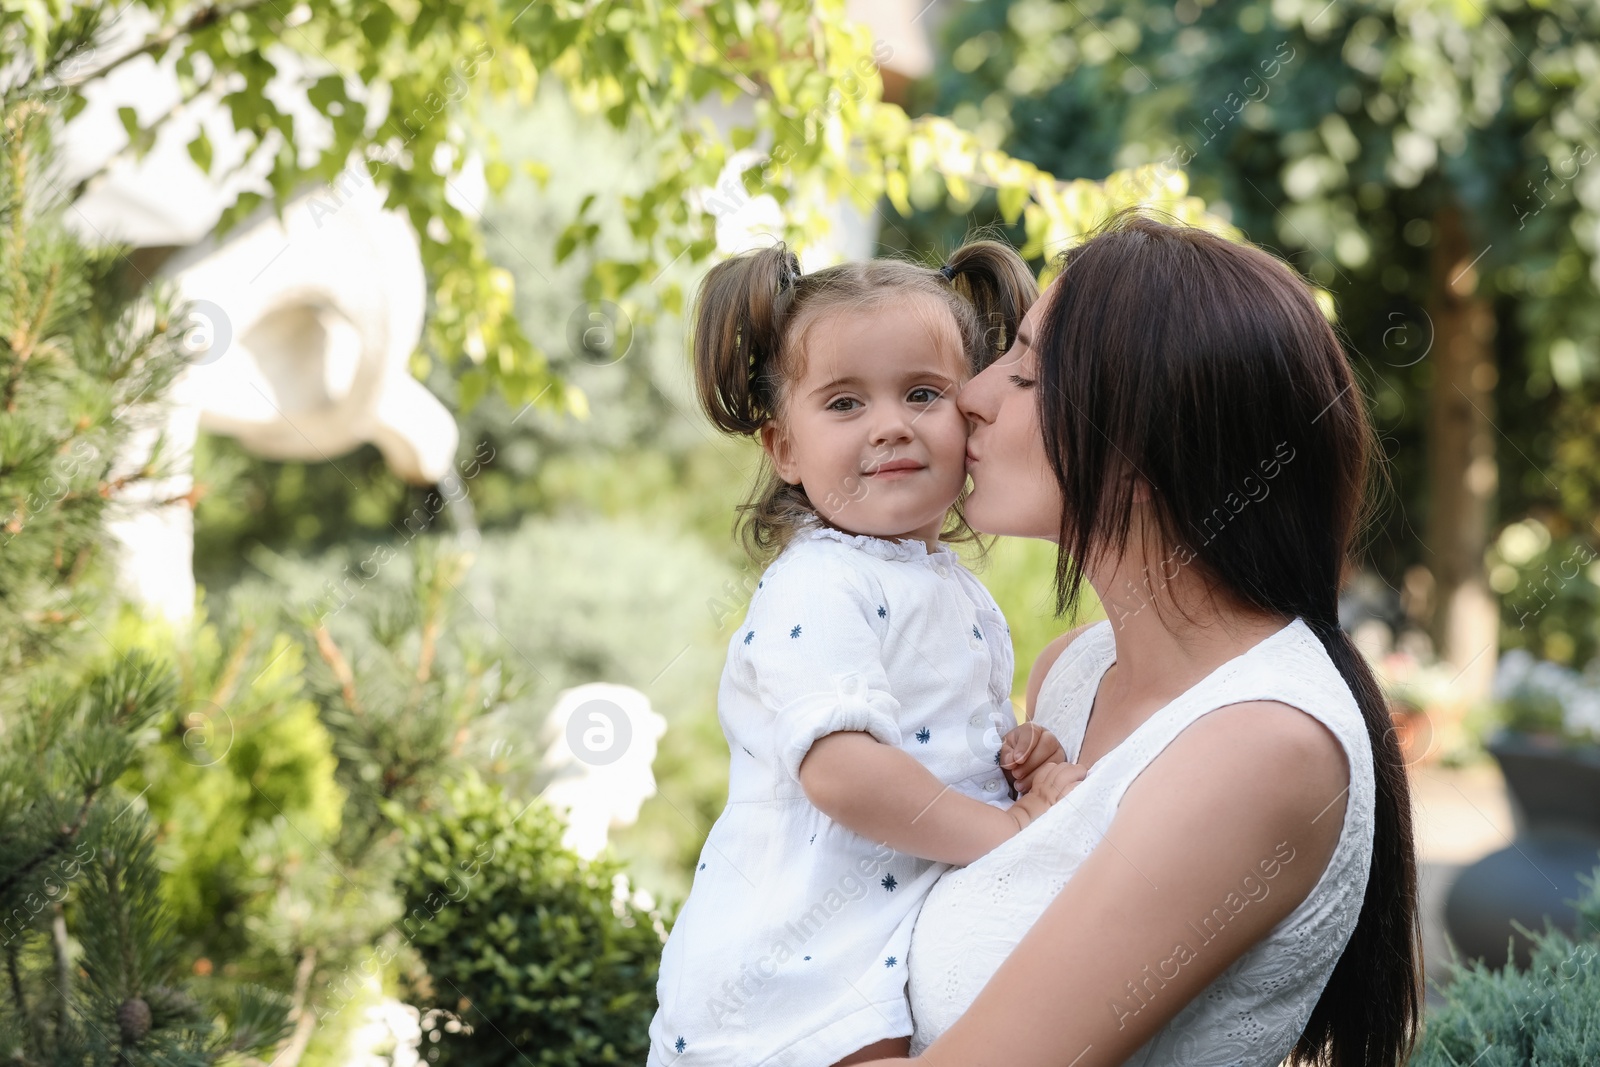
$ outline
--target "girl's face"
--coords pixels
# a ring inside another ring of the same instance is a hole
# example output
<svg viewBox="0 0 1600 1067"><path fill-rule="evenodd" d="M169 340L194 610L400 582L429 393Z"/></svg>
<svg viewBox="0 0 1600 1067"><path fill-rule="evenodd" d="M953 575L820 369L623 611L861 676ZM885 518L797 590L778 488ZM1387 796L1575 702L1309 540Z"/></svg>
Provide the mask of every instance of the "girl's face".
<svg viewBox="0 0 1600 1067"><path fill-rule="evenodd" d="M963 489L966 424L954 401L966 366L957 326L946 311L930 300L887 302L871 309L833 313L814 323L806 333L803 376L788 383L781 419L762 428L761 441L780 477L790 484L801 484L821 518L848 532L888 538L918 538L935 545L947 511Z"/></svg>
<svg viewBox="0 0 1600 1067"><path fill-rule="evenodd" d="M1049 288L1024 316L1010 349L972 379L959 391L958 408L972 424L967 449L967 469L974 482L963 508L966 521L976 532L1058 540L1062 507L1061 493L1045 454L1038 418L1038 357L1031 345L1051 293Z"/></svg>

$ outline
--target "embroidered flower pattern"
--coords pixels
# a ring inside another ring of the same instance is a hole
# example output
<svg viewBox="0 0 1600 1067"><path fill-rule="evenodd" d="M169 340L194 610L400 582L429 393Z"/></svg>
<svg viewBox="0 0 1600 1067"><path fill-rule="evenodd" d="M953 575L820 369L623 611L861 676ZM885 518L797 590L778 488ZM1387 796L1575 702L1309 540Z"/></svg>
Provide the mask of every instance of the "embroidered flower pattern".
<svg viewBox="0 0 1600 1067"><path fill-rule="evenodd" d="M798 624L791 629L790 634L790 638L798 638L801 633L801 626Z"/></svg>
<svg viewBox="0 0 1600 1067"><path fill-rule="evenodd" d="M897 965L897 958L892 955L886 958L883 965L887 968L891 968Z"/></svg>
<svg viewBox="0 0 1600 1067"><path fill-rule="evenodd" d="M686 1040L680 1035L673 1046L678 1053L682 1053L686 1047Z"/></svg>
<svg viewBox="0 0 1600 1067"><path fill-rule="evenodd" d="M887 613L884 606L880 605L877 609L877 613L879 618L885 618Z"/></svg>
<svg viewBox="0 0 1600 1067"><path fill-rule="evenodd" d="M895 889L898 883L891 872L879 881L882 887L891 892Z"/></svg>
<svg viewBox="0 0 1600 1067"><path fill-rule="evenodd" d="M915 736L918 742L926 744L930 740L931 734L930 730L925 727L917 732Z"/></svg>
<svg viewBox="0 0 1600 1067"><path fill-rule="evenodd" d="M754 635L754 631L752 630L747 632L743 640L744 645L749 645Z"/></svg>
<svg viewBox="0 0 1600 1067"><path fill-rule="evenodd" d="M978 626L974 625L972 628L972 632L975 638L982 640L983 636Z"/></svg>

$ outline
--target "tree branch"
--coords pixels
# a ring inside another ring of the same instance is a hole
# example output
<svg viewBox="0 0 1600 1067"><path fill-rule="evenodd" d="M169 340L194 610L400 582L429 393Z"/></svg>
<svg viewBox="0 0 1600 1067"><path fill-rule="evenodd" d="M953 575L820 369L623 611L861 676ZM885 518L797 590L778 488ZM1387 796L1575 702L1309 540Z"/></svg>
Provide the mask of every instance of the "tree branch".
<svg viewBox="0 0 1600 1067"><path fill-rule="evenodd" d="M245 0L232 6L208 5L200 9L186 22L162 29L128 52L121 55L105 65L80 75L63 80L60 84L68 88L75 88L95 79L103 77L135 57L162 49L178 37L196 32L240 12L261 6L268 0Z"/></svg>

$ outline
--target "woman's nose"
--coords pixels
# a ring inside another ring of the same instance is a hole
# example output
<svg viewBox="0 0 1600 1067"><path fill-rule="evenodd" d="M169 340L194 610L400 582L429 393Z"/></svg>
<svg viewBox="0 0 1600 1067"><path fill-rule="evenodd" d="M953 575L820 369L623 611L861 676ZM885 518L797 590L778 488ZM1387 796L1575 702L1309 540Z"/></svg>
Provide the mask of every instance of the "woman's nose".
<svg viewBox="0 0 1600 1067"><path fill-rule="evenodd" d="M958 411L971 422L975 420L989 422L987 414L988 409L986 401L987 381L992 376L988 373L991 367L969 379L957 392L956 400Z"/></svg>

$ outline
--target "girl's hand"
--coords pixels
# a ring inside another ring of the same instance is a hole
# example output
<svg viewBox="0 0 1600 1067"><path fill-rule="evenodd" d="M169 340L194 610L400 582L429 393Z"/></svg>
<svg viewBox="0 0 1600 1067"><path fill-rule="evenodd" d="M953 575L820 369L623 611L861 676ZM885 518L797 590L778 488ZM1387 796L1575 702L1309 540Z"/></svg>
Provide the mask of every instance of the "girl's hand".
<svg viewBox="0 0 1600 1067"><path fill-rule="evenodd" d="M1036 773L1046 763L1064 763L1066 758L1063 746L1048 730L1030 720L1015 727L1004 736L1000 753L1000 766L1018 793L1025 794L1032 788Z"/></svg>
<svg viewBox="0 0 1600 1067"><path fill-rule="evenodd" d="M1034 775L1032 789L1018 798L1007 811L1016 822L1019 830L1026 826L1060 800L1083 780L1087 769L1081 765L1062 762L1048 761Z"/></svg>
<svg viewBox="0 0 1600 1067"><path fill-rule="evenodd" d="M1087 768L1082 765L1063 762L1047 762L1038 769L1033 778L1033 786L1028 795L1033 796L1037 795L1049 805L1054 805L1086 777Z"/></svg>

